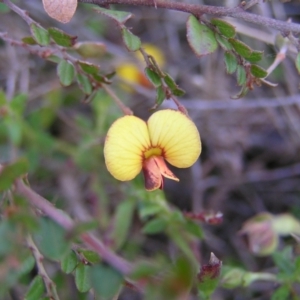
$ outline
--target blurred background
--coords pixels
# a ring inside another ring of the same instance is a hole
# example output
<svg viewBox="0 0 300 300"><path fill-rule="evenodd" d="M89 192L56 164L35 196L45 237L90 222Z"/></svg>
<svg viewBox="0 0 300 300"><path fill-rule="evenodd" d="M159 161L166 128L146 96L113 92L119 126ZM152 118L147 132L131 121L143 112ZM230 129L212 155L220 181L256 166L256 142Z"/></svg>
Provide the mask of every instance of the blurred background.
<svg viewBox="0 0 300 300"><path fill-rule="evenodd" d="M296 49L275 31L228 18L227 21L235 26L240 39L256 50L264 51L264 58L259 64L266 69L273 63L282 47L286 47L285 57L268 78L276 87L262 85L249 92L244 98L236 100L231 99L239 90L235 76L226 73L222 50L201 58L196 57L187 43L185 25L188 15L180 12L139 7L113 6L118 9L132 12L134 16L126 24L142 41L164 71L169 73L186 93L180 100L198 127L201 136L203 151L198 162L189 169L172 169L180 179L179 183L166 180L164 192L169 202L180 210L198 212L202 211L223 212L224 220L221 225L203 225L205 239L198 244L200 261L207 261L211 251L226 264L242 266L248 270L258 272L273 267L270 258L253 255L239 232L246 220L262 212L277 214L287 212L300 219L300 114L299 75L295 67ZM110 125L122 113L105 92L100 90L91 102L85 103L85 97L76 84L63 88L57 76L55 64L35 56L22 47L16 47L0 40L0 85L8 99L27 94L23 122L16 120L7 127L0 126L0 162L4 163L20 155L26 155L30 161L29 181L36 191L77 217L88 213L99 220L103 230L104 239L109 233L110 220L118 204L128 198L150 197L143 190L143 180L141 175L131 183L121 183L112 178L105 168L102 151L105 135ZM155 92L143 75L145 64L135 53L128 52L123 44L119 28L113 21L92 11L89 5L80 4L74 18L67 24L60 24L48 17L43 9L41 1L35 0L15 1L17 5L27 10L32 18L46 28L55 26L78 38L79 42L91 41L99 42L98 54L88 60L99 65L104 74L116 71L111 86L121 99L141 118L147 119L155 102ZM131 229L131 238L120 252L128 259L142 255L151 257L173 252L165 235L141 236L139 232L140 222L135 215ZM256 13L285 21L290 18L294 22L300 22L300 3L296 1L268 1L255 6L250 10ZM270 299L272 285L259 283L246 290L218 290L214 299ZM1 6L0 31L7 32L11 38L20 39L30 34L28 27L20 17ZM216 5L231 7L238 5L240 1L213 1L189 0L188 3ZM120 299L141 299L137 295L127 290ZM163 108L175 107L170 100L164 102ZM292 244L294 240L287 238L284 243ZM9 139L5 132L9 127Z"/></svg>

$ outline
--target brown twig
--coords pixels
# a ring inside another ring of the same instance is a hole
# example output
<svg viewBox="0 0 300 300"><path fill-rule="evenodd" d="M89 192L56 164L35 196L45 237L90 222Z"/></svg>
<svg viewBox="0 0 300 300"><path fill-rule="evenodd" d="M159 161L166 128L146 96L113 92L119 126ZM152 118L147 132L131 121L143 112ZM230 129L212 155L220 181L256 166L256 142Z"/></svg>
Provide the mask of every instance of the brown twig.
<svg viewBox="0 0 300 300"><path fill-rule="evenodd" d="M46 271L44 267L43 262L44 257L36 246L30 234L27 238L27 244L33 255L35 259L38 270L39 275L41 276L44 282L47 291L47 295L51 298L50 299L56 300L60 300L56 290L56 286L54 282L51 280Z"/></svg>
<svg viewBox="0 0 300 300"><path fill-rule="evenodd" d="M270 18L247 12L241 7L228 8L216 6L190 4L179 2L174 2L162 0L157 0L154 4L153 0L79 0L79 2L84 3L98 4L102 5L117 4L137 6L155 7L160 8L179 11L189 13L198 16L205 14L218 17L230 17L242 20L251 23L275 29L283 33L287 32L291 32L295 34L300 33L300 24L286 22Z"/></svg>
<svg viewBox="0 0 300 300"><path fill-rule="evenodd" d="M63 211L56 208L47 200L38 194L30 188L24 184L23 180L19 179L15 181L15 192L24 197L28 200L31 205L41 210L45 214L61 226L67 230L71 230L75 224L71 218ZM87 247L96 252L108 263L115 268L120 272L125 275L129 274L132 270L132 265L128 262L122 258L117 255L103 244L96 236L90 233L83 233L80 237Z"/></svg>
<svg viewBox="0 0 300 300"><path fill-rule="evenodd" d="M112 89L106 85L103 85L102 87L106 92L112 98L122 111L124 114L125 115L133 115L133 113L131 109L123 104L123 103L118 96L114 93Z"/></svg>

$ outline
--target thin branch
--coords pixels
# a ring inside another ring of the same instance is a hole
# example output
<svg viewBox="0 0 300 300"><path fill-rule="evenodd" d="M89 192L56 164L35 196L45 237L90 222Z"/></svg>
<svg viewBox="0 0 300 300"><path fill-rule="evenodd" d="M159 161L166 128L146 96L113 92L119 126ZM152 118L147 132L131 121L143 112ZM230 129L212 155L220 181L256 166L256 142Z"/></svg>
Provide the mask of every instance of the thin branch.
<svg viewBox="0 0 300 300"><path fill-rule="evenodd" d="M21 16L24 21L26 21L26 22L29 26L34 23L34 24L38 24L34 20L30 18L27 11L21 9L10 1L8 0L3 0L1 1L9 7L9 8L20 16Z"/></svg>
<svg viewBox="0 0 300 300"><path fill-rule="evenodd" d="M239 100L234 101L230 100L210 100L190 99L182 101L185 107L191 114L195 111L199 111L222 110L227 111L240 110L259 109L263 109L269 107L274 107L272 108L287 106L296 105L300 105L300 95L298 94L293 96L285 97L283 101L275 98L261 98L260 100L252 99L247 99L247 101ZM164 102L164 107L169 107L168 102Z"/></svg>
<svg viewBox="0 0 300 300"><path fill-rule="evenodd" d="M122 111L124 114L125 115L133 115L133 113L131 109L123 104L123 103L120 99L114 92L111 88L106 85L103 84L102 87L106 92L112 98Z"/></svg>
<svg viewBox="0 0 300 300"><path fill-rule="evenodd" d="M34 206L39 209L45 214L61 226L67 230L71 230L75 224L71 218L64 212L56 208L47 200L38 194L30 188L24 184L23 180L19 179L15 181L15 191L20 195L26 198L32 206ZM83 233L80 237L87 247L96 252L108 263L115 268L120 272L125 275L129 274L132 270L132 265L128 262L122 258L117 255L103 244L96 236L90 233Z"/></svg>
<svg viewBox="0 0 300 300"><path fill-rule="evenodd" d="M59 300L59 296L58 296L55 283L51 280L46 271L42 262L44 258L37 247L36 246L30 234L27 238L27 244L33 255L35 259L38 270L39 275L41 276L44 282L47 292L47 296L54 300Z"/></svg>
<svg viewBox="0 0 300 300"><path fill-rule="evenodd" d="M137 6L155 7L160 8L179 11L189 13L198 16L205 14L218 17L230 17L241 20L258 25L272 28L277 30L285 34L291 32L295 34L300 33L300 24L286 22L246 12L242 7L227 8L223 7L215 6L204 5L190 4L179 2L174 2L162 0L157 0L154 4L153 0L79 0L79 2L84 3L88 3L102 5L117 4Z"/></svg>
<svg viewBox="0 0 300 300"><path fill-rule="evenodd" d="M251 0L247 2L243 7L244 10L248 10L249 9L255 5L260 4L258 3L262 2L262 0ZM244 0L243 2L245 2Z"/></svg>

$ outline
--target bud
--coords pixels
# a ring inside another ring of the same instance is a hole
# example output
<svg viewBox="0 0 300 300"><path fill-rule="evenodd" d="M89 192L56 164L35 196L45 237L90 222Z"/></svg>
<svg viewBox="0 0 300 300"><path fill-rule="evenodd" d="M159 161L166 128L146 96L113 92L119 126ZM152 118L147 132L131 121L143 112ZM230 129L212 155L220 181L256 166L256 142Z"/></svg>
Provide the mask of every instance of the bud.
<svg viewBox="0 0 300 300"><path fill-rule="evenodd" d="M220 272L221 271L222 263L214 254L215 253L211 253L210 259L208 263L208 264L202 266L197 276L198 280L198 288L201 298L203 298L207 297L213 293L216 288L218 284Z"/></svg>
<svg viewBox="0 0 300 300"><path fill-rule="evenodd" d="M248 220L243 226L239 233L245 236L249 250L254 254L260 256L265 256L270 254L274 252L277 248L279 242L279 238L277 233L273 227L273 216L268 213L262 213Z"/></svg>

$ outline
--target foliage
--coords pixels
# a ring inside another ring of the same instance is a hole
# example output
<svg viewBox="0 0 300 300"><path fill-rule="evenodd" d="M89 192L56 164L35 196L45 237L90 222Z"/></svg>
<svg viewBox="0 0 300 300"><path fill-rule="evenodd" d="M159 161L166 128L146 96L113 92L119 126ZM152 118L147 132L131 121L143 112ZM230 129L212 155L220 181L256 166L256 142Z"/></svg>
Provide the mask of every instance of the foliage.
<svg viewBox="0 0 300 300"><path fill-rule="evenodd" d="M70 299L76 295L76 299L147 299L214 299L214 292L223 293L225 299L242 290L249 300L256 296L272 295L270 299L297 299L300 286L299 236L300 232L299 212L293 205L284 207L284 212L267 208L271 212L258 214L259 208L251 214L237 204L240 214L239 233L230 218L217 211L221 207L199 211L196 204L181 209L169 201L169 195L162 190L146 192L140 176L129 182L117 182L107 171L103 155L103 146L110 125L123 114L132 115L132 98L143 100L138 93L150 94L152 100L140 114L143 118L153 110L171 105L188 116L184 101L177 98L190 95L189 85L169 67L159 61L144 44L145 36L134 22L133 13L142 14L139 8L110 6L115 1L104 1L99 5L86 4L77 8L81 16L89 16L83 21L74 15L78 1L61 2L59 10L50 0L43 0L45 10L49 16L61 22L78 22L78 27L61 26L47 19L41 5L38 11L20 1L3 0L0 4L1 21L8 32L0 32L0 56L6 46L11 52L6 56L16 58L16 64L22 65L22 54L30 55L32 79L29 83L22 76L19 83L13 65L7 66L6 85L0 92L0 295L3 300L16 293L23 299ZM277 85L265 80L284 59L289 47L300 45L294 27L287 31L285 26L278 21L285 36L274 62L270 62L258 45L241 36L237 27L221 17L247 12L248 6L228 9L182 4L181 11L188 12L185 30L181 24L180 43L186 43L196 62L220 58L224 68L215 70L216 79L223 71L234 87L238 84L240 91L232 98L237 99L257 93L265 83L266 94ZM211 162L210 153L219 152L211 148L210 139L216 132L206 132L205 126L198 125L203 142L204 173L212 172L211 180L202 179L208 188L203 192L204 187L193 182L193 194L209 199L215 177L221 173ZM248 241L248 249L244 246L246 262L226 248L223 253L216 234L224 229L231 233L223 239L228 240L243 237ZM134 70L123 78L118 73L118 66L128 64L123 57L128 52L132 60L128 63ZM27 22L26 30L10 30L6 17ZM173 9L171 1L154 1L148 5ZM263 256L268 261L251 270L251 261L256 261L256 256ZM293 52L294 72L300 72L300 55ZM254 289L257 283L273 283L262 291ZM249 181L266 181L264 175L254 173L258 179L249 176ZM240 182L231 169L224 177ZM197 11L197 7L210 10L205 17ZM121 45L116 52L112 43L116 38ZM270 175L272 181L282 177L276 172ZM227 167L226 154L218 158ZM299 175L297 166L291 170L292 175ZM201 167L197 160L194 171ZM168 190L178 191L172 185ZM222 258L224 264L211 251ZM0 68L6 62L1 59ZM186 174L179 179L185 181ZM90 35L98 38L89 40ZM125 77L131 74L135 79Z"/></svg>

